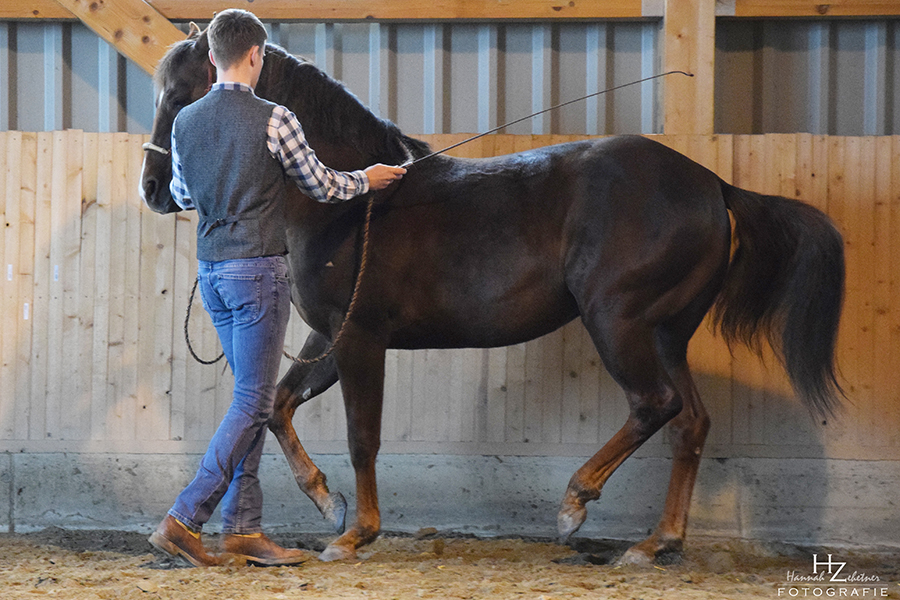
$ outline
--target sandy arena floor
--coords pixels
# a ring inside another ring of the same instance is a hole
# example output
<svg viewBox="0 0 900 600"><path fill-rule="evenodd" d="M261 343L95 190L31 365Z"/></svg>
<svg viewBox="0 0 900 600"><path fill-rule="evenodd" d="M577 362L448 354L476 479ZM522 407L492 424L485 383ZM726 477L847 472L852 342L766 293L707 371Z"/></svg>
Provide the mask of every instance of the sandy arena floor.
<svg viewBox="0 0 900 600"><path fill-rule="evenodd" d="M781 544L689 539L685 557L677 563L650 568L616 567L611 564L626 546L620 542L577 540L565 547L548 541L521 539L476 539L423 530L416 536L386 534L364 551L357 562L323 563L314 559L297 567L264 568L249 566L190 569L154 553L143 534L113 531L73 531L53 528L34 534L0 534L0 598L6 600L47 596L80 600L118 599L314 599L333 598L540 599L597 598L654 600L788 598L900 598L900 549L872 551L794 547ZM878 577L875 583L787 583L788 573L811 575L813 551L823 560L828 552L846 565L844 573ZM284 545L320 550L328 540L311 535L273 536ZM208 544L215 545L215 536L206 536Z"/></svg>

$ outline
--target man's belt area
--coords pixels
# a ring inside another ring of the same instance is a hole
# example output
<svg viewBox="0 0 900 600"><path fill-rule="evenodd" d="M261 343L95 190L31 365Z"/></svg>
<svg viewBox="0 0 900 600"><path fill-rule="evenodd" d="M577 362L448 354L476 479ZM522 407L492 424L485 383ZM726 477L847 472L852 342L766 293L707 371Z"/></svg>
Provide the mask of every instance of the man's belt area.
<svg viewBox="0 0 900 600"><path fill-rule="evenodd" d="M257 219L257 215L249 214L243 215L233 215L217 219L214 221L210 222L200 235L204 237L208 236L211 232L219 227L237 222L243 220Z"/></svg>

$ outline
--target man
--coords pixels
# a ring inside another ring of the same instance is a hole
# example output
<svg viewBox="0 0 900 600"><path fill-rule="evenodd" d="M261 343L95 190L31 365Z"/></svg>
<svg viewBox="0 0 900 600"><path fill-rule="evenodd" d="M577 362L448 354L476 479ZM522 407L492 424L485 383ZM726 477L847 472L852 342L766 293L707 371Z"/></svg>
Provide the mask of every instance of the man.
<svg viewBox="0 0 900 600"><path fill-rule="evenodd" d="M307 195L321 202L338 202L384 187L401 178L406 169L377 164L363 171L340 172L324 167L307 144L299 121L285 108L256 97L254 92L263 64L267 34L261 22L252 13L234 8L219 12L207 29L211 60L217 71L217 82L203 98L181 110L173 126L172 141L173 176L170 188L174 199L182 208L198 210L198 241L199 277L204 306L211 316L235 379L233 402L214 435L194 480L183 490L149 541L158 549L202 567L220 564L220 557L208 553L199 537L202 528L221 501L225 552L240 559L267 565L297 564L308 557L304 551L284 549L273 542L261 531L262 495L257 474L268 421L274 406L275 386L290 309L290 302L283 211L287 176Z"/></svg>

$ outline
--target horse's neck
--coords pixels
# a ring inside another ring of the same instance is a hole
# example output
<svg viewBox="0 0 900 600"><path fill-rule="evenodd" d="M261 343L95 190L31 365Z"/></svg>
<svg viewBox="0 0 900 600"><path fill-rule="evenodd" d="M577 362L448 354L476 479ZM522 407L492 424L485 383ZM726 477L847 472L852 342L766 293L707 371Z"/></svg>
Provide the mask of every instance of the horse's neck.
<svg viewBox="0 0 900 600"><path fill-rule="evenodd" d="M329 131L323 125L325 119L310 112L300 101L296 94L296 84L290 86L281 80L285 66L272 61L274 65L270 71L265 69L256 92L262 97L270 101L283 105L296 114L301 123L308 141L322 161L328 166L342 170L352 170L364 168L376 162L390 161L402 149L399 144L394 148L382 148L384 139L383 124L363 107L346 112L355 113L352 118L366 124L355 127L343 126L346 130L354 132L358 139L348 140ZM362 136L373 136L370 140L362 139Z"/></svg>

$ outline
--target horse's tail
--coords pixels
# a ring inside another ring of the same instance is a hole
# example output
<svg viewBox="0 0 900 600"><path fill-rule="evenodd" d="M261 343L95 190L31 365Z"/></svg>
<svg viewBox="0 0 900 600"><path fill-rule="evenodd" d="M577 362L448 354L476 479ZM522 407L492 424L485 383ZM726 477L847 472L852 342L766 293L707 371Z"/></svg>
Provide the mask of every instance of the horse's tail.
<svg viewBox="0 0 900 600"><path fill-rule="evenodd" d="M737 188L723 182L722 188L726 204L734 216L736 245L724 286L717 300L714 313L717 326L728 344L738 340L759 351L761 338L765 336L783 364L795 390L810 411L827 417L839 406L843 392L836 378L835 349L844 292L844 258L842 237L826 215L810 205L779 196L766 196Z"/></svg>

